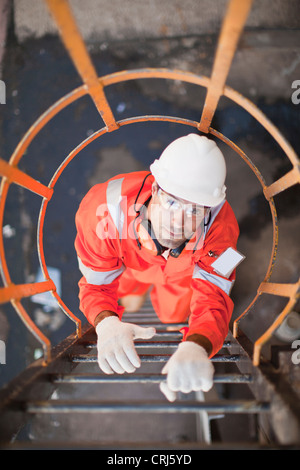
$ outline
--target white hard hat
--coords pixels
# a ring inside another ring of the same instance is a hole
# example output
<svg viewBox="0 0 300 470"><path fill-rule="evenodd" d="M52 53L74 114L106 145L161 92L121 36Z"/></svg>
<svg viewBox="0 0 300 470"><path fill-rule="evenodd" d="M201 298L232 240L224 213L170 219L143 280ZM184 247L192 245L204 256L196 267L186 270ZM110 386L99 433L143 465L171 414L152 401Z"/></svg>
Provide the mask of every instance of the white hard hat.
<svg viewBox="0 0 300 470"><path fill-rule="evenodd" d="M223 154L217 146L215 142L204 136L200 136L196 134L189 134L174 141L164 150L159 159L155 160L150 167L151 172L159 186L165 191L176 197L184 199L190 202L205 206L212 207L217 205L224 200L226 192L226 188L224 184L226 175L226 164Z"/></svg>

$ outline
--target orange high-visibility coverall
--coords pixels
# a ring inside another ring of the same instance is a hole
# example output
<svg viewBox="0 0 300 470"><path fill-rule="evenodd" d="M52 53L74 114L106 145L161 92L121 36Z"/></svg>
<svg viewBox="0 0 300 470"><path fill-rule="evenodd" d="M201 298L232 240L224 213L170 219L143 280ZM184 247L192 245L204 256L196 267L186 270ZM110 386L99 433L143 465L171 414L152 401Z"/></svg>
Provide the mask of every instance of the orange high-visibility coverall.
<svg viewBox="0 0 300 470"><path fill-rule="evenodd" d="M197 238L198 244L193 239L178 257L155 255L143 246L138 246L133 225L136 221L137 211L151 196L151 188L154 178L149 172L135 172L116 176L105 183L98 184L92 187L82 201L76 216L77 234L75 244L80 269L83 275L79 283L80 308L92 325L98 313L107 310L114 311L121 319L124 308L118 304L118 299L129 294L143 294L152 285L150 296L153 306L160 320L165 323L178 323L188 320L188 327L183 330L183 340L191 334L198 333L208 338L213 347L211 357L221 348L228 331L229 323L233 309L233 303L229 295L235 279L235 270L229 278L218 275L211 266L212 262L229 247L235 248L239 233L238 224L231 208L227 201L212 209L208 224Z"/></svg>

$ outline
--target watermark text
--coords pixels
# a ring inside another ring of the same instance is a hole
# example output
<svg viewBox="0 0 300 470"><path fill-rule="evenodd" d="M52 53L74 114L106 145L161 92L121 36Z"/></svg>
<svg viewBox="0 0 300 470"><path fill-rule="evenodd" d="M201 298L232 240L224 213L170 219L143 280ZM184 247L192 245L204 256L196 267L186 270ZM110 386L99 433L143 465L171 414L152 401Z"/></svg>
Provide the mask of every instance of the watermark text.
<svg viewBox="0 0 300 470"><path fill-rule="evenodd" d="M292 346L291 344L292 349L296 349L292 354L291 359L293 364L297 365L300 364L300 339L293 341Z"/></svg>
<svg viewBox="0 0 300 470"><path fill-rule="evenodd" d="M300 80L294 80L292 83L291 88L296 90L292 93L291 98L293 104L298 105L300 102Z"/></svg>
<svg viewBox="0 0 300 470"><path fill-rule="evenodd" d="M0 80L0 104L6 104L6 86L4 81L2 80Z"/></svg>
<svg viewBox="0 0 300 470"><path fill-rule="evenodd" d="M0 340L0 364L6 364L6 346L4 341L2 340Z"/></svg>

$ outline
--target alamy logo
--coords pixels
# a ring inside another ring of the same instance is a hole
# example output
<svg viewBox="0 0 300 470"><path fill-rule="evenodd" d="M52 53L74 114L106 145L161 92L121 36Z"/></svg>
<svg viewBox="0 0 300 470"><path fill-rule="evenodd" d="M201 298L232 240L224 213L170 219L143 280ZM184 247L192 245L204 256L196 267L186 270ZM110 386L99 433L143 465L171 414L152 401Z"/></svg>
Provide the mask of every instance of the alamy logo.
<svg viewBox="0 0 300 470"><path fill-rule="evenodd" d="M6 104L6 86L4 81L2 80L0 80L0 104Z"/></svg>
<svg viewBox="0 0 300 470"><path fill-rule="evenodd" d="M292 355L291 359L293 364L297 365L300 364L300 338L299 340L295 340L291 345L292 349L296 349L297 350L293 352Z"/></svg>
<svg viewBox="0 0 300 470"><path fill-rule="evenodd" d="M292 103L296 105L300 103L300 80L294 80L292 84L292 88L295 89L297 89L293 92L291 97Z"/></svg>
<svg viewBox="0 0 300 470"><path fill-rule="evenodd" d="M4 341L2 340L0 340L0 364L6 364L6 346Z"/></svg>

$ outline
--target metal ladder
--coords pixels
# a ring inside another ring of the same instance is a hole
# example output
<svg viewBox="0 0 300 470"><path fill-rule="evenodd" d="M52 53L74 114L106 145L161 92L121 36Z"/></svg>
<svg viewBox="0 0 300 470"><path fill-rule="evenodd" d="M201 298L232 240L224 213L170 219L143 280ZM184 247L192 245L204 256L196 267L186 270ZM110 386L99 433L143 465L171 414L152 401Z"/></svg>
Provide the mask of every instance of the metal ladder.
<svg viewBox="0 0 300 470"><path fill-rule="evenodd" d="M158 384L162 380L161 369L181 340L180 325L160 324L149 303L136 314L125 314L124 319L143 325L154 325L158 331L151 341L135 341L142 365L134 374L108 375L102 374L97 363L95 330L89 325L85 325L81 338L71 335L54 349L51 362L46 366L39 360L34 363L0 392L0 438L1 448L110 449L169 449L236 448L240 447L261 448L295 446L299 441L300 417L298 401L284 381L278 387L278 373L270 368L270 363L265 369L252 366L246 343L244 347L229 333L221 351L212 358L215 367L214 386L212 391L205 394L181 394L174 403L168 402L160 392ZM247 441L235 440L239 427L238 420L242 420L243 429L248 426L249 435ZM226 430L221 436L213 429L223 425ZM246 387L246 393L240 390Z"/></svg>

